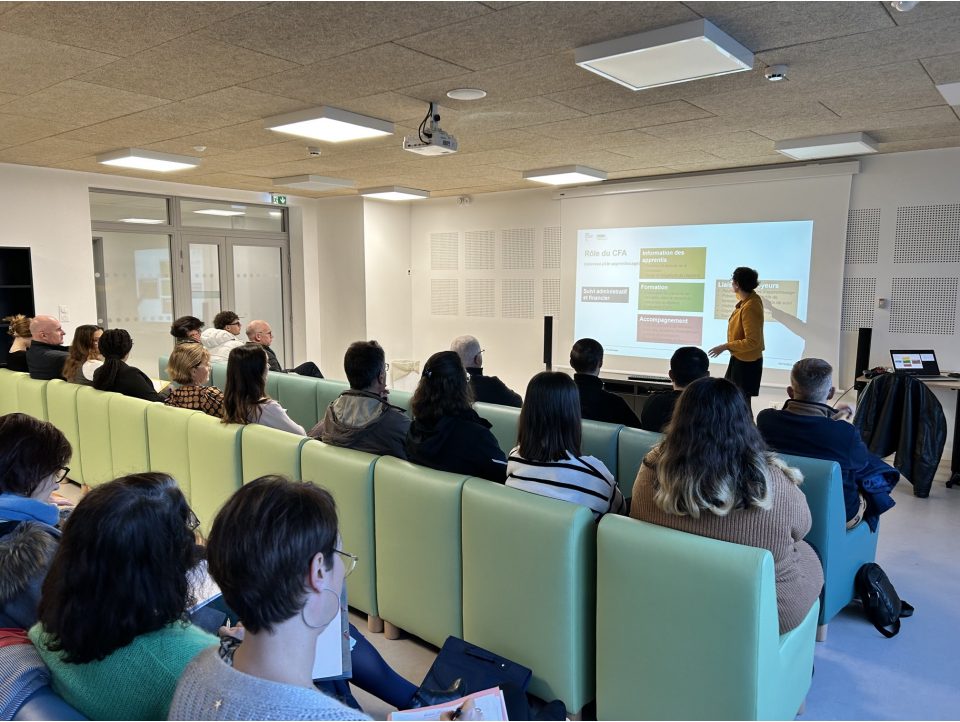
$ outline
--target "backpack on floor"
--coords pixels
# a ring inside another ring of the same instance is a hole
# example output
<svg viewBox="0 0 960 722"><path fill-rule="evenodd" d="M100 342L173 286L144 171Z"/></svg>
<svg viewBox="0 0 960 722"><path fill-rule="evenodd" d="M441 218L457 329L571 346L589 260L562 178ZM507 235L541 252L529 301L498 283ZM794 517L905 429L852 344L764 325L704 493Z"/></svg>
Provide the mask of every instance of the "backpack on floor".
<svg viewBox="0 0 960 722"><path fill-rule="evenodd" d="M868 619L880 633L889 639L899 633L901 624L900 619L913 615L914 607L908 603L901 600L889 579L880 566L874 563L866 563L858 570L854 581L855 591L863 606L864 611Z"/></svg>

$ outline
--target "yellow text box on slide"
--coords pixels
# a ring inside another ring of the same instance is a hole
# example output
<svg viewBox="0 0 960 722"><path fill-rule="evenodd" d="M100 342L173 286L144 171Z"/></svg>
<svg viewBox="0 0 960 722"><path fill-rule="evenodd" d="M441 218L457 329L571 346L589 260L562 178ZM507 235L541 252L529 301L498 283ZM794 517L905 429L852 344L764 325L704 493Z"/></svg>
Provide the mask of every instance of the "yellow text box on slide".
<svg viewBox="0 0 960 722"><path fill-rule="evenodd" d="M641 248L639 278L644 279L705 279L706 247L678 247L676 248Z"/></svg>

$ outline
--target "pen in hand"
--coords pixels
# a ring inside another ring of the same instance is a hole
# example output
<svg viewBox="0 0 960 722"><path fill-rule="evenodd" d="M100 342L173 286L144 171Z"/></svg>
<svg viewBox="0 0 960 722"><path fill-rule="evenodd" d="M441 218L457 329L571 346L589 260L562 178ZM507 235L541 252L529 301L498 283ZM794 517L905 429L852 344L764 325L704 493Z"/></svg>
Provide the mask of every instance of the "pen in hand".
<svg viewBox="0 0 960 722"><path fill-rule="evenodd" d="M461 716L463 709L463 705L456 708L452 713L450 720L458 720Z"/></svg>

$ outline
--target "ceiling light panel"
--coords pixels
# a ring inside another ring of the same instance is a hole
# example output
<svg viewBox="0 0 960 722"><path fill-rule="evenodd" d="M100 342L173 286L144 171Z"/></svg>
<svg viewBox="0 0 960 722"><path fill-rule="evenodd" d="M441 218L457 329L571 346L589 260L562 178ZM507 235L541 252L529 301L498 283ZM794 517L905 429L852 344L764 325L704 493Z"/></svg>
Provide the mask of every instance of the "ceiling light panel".
<svg viewBox="0 0 960 722"><path fill-rule="evenodd" d="M132 218L123 218L118 220L125 223L146 224L164 224L167 222L163 220L142 218L130 217Z"/></svg>
<svg viewBox="0 0 960 722"><path fill-rule="evenodd" d="M271 179L274 185L296 188L307 190L325 191L343 188L351 188L355 187L355 182L351 180L317 175L298 175Z"/></svg>
<svg viewBox="0 0 960 722"><path fill-rule="evenodd" d="M638 90L749 70L753 67L753 53L707 20L703 19L577 48L574 61L579 66L633 90Z"/></svg>
<svg viewBox="0 0 960 722"><path fill-rule="evenodd" d="M524 179L551 185L562 185L597 182L607 180L607 172L577 165L526 171L523 174Z"/></svg>
<svg viewBox="0 0 960 722"><path fill-rule="evenodd" d="M365 197L384 200L395 201L420 200L431 196L429 191L398 186L386 186L361 190L360 194Z"/></svg>
<svg viewBox="0 0 960 722"><path fill-rule="evenodd" d="M120 167L160 172L167 172L187 169L197 167L200 163L200 158L133 148L127 148L96 156L97 163Z"/></svg>
<svg viewBox="0 0 960 722"><path fill-rule="evenodd" d="M215 209L202 209L193 211L191 212L198 214L214 216L221 216L225 217L242 216L246 214L242 211L237 210Z"/></svg>
<svg viewBox="0 0 960 722"><path fill-rule="evenodd" d="M327 106L299 111L269 118L264 121L264 128L278 132L333 143L390 135L394 132L394 126L391 122Z"/></svg>
<svg viewBox="0 0 960 722"><path fill-rule="evenodd" d="M808 160L859 155L878 152L877 144L871 137L861 132L802 138L776 142L774 147L777 152L797 160Z"/></svg>

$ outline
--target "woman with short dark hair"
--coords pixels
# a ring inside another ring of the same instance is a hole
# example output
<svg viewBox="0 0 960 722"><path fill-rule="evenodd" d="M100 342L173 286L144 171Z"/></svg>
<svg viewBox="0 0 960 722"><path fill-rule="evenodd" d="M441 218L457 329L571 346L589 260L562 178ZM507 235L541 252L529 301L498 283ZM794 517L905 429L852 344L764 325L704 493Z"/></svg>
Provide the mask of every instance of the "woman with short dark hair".
<svg viewBox="0 0 960 722"><path fill-rule="evenodd" d="M230 351L227 368L227 376L224 388L222 419L223 423L250 424L259 424L305 436L304 428L292 420L282 406L266 394L265 389L268 369L266 353L261 345L256 343L247 343Z"/></svg>
<svg viewBox="0 0 960 722"><path fill-rule="evenodd" d="M756 270L746 267L738 267L733 271L731 287L737 299L737 303L728 321L727 343L715 346L708 351L709 357L716 357L725 351L729 351L731 356L725 377L734 383L743 393L749 409L752 397L758 396L762 374L764 342L763 326L764 322L764 308L762 299L755 291L759 284L758 274Z"/></svg>
<svg viewBox="0 0 960 722"><path fill-rule="evenodd" d="M490 430L491 424L479 416L475 410L466 372L458 354L452 351L442 351L432 355L426 362L417 388L411 400L412 421L407 437L407 456L411 462L439 470L476 476L503 483L506 470L506 458Z"/></svg>
<svg viewBox="0 0 960 722"><path fill-rule="evenodd" d="M171 325L170 334L174 337L175 345L186 343L201 343L201 330L204 326L204 322L197 318L192 316L185 316L176 319Z"/></svg>
<svg viewBox="0 0 960 722"><path fill-rule="evenodd" d="M104 358L103 365L93 373L93 387L99 390L115 392L150 401L163 401L162 397L158 394L149 378L138 368L129 366L126 362L133 345L132 339L125 329L110 329L103 332L98 343L100 351Z"/></svg>
<svg viewBox="0 0 960 722"><path fill-rule="evenodd" d="M103 358L99 350L99 340L104 330L97 325L85 324L77 327L74 334L67 358L63 367L62 376L66 381L83 385L91 385L95 371L103 364Z"/></svg>
<svg viewBox="0 0 960 722"><path fill-rule="evenodd" d="M533 493L587 506L597 521L606 513L626 514L626 504L613 476L603 463L594 456L581 456L582 425L579 394L576 384L567 374L556 372L540 372L529 381L519 419L518 444L511 452L507 464L506 485Z"/></svg>
<svg viewBox="0 0 960 722"><path fill-rule="evenodd" d="M804 495L798 487L803 477L767 451L741 392L727 379L702 378L688 385L678 400L662 442L649 453L643 461L634 486L631 516L640 520L707 537L770 550L774 560L780 629L782 634L796 627L805 617L820 594L824 576L816 552L803 540L811 526L811 515Z"/></svg>

